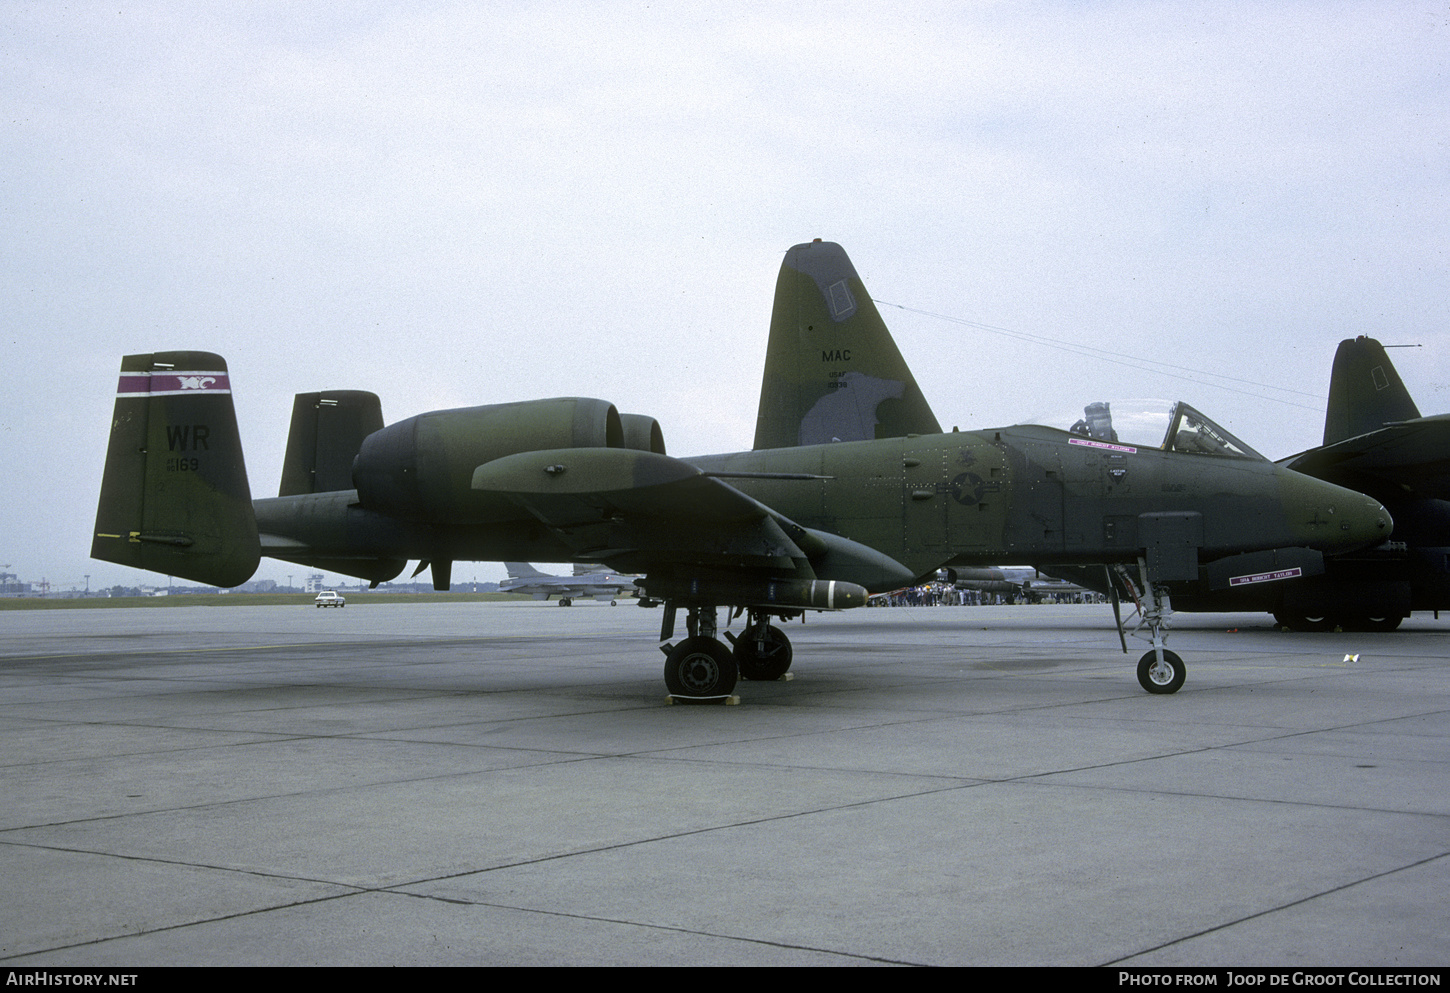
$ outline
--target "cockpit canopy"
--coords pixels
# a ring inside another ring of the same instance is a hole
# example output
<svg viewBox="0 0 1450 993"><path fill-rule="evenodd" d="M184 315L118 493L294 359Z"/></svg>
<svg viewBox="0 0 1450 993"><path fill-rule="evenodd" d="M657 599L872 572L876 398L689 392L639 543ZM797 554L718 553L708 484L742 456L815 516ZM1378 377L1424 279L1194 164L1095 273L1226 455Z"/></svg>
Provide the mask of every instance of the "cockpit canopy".
<svg viewBox="0 0 1450 993"><path fill-rule="evenodd" d="M1065 419L1053 425L1067 428L1069 433L1107 443L1192 454L1268 461L1263 456L1187 403L1156 400L1117 400L1092 402L1083 409L1083 415L1074 422Z"/></svg>

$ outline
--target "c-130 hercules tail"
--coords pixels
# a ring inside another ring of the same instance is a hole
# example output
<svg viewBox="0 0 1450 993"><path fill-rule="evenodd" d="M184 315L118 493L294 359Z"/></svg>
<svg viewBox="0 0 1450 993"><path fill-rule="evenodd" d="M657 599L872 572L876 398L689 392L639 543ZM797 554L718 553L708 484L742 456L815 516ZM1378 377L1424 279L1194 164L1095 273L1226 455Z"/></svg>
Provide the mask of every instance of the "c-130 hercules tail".
<svg viewBox="0 0 1450 993"><path fill-rule="evenodd" d="M1158 582L1208 563L1290 549L1335 552L1380 541L1392 522L1376 501L1254 458L1202 458L1035 426L836 441L685 459L667 457L658 423L594 399L564 398L429 412L384 427L376 395L354 391L301 394L296 400L281 493L277 498L250 500L225 363L214 353L182 351L126 356L123 364L92 551L93 557L223 586L245 582L264 555L378 582L394 578L410 559L431 566L435 587L446 589L452 561L603 562L614 571L639 574L642 593L665 604L661 635L667 689L677 697L716 698L730 694L738 677L776 679L791 665L791 644L772 620L863 605L868 593L900 588L955 562L1070 561L1140 565L1149 600ZM857 278L829 281L793 265L794 249L783 267L776 300L790 299L806 333L828 335L871 305ZM1161 623L1138 674L1149 692L1172 693L1183 683L1183 662L1165 649ZM749 618L730 649L717 638L720 606ZM843 346L826 343L821 362L848 362ZM680 607L688 612L688 637L671 644ZM890 386L870 414L890 417Z"/></svg>

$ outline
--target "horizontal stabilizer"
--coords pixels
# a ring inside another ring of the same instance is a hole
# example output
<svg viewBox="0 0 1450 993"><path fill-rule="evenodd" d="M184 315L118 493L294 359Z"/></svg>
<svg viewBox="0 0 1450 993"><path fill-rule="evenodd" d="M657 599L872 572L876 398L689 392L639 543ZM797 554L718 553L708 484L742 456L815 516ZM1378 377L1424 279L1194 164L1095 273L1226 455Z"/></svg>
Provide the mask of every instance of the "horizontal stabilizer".
<svg viewBox="0 0 1450 993"><path fill-rule="evenodd" d="M399 558L386 558L374 556L352 556L320 554L307 549L305 545L300 549L289 547L298 543L262 535L262 546L265 554L269 557L305 566L318 571L336 573L365 580L375 585L396 578L405 568L407 560Z"/></svg>
<svg viewBox="0 0 1450 993"><path fill-rule="evenodd" d="M1450 413L1394 423L1322 448L1314 449L1281 462L1286 468L1353 489L1363 489L1367 477L1372 477L1425 496L1450 501Z"/></svg>

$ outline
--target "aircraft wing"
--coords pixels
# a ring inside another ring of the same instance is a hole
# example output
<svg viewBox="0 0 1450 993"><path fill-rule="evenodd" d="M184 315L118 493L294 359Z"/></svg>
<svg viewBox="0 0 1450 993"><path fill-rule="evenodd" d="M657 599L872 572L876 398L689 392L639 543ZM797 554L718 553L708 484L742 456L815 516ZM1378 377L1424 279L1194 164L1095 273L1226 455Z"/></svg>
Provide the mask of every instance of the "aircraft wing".
<svg viewBox="0 0 1450 993"><path fill-rule="evenodd" d="M1365 477L1375 477L1397 485L1407 486L1425 496L1450 500L1450 414L1389 423L1379 429L1297 455L1281 462L1287 468L1350 488L1359 488L1355 482Z"/></svg>
<svg viewBox="0 0 1450 993"><path fill-rule="evenodd" d="M524 453L493 460L474 469L472 489L506 497L538 519L579 555L606 562L619 571L660 571L675 563L697 563L766 576L813 577L807 560L826 551L825 544L808 531L733 487L680 460L644 451L601 448L573 448Z"/></svg>

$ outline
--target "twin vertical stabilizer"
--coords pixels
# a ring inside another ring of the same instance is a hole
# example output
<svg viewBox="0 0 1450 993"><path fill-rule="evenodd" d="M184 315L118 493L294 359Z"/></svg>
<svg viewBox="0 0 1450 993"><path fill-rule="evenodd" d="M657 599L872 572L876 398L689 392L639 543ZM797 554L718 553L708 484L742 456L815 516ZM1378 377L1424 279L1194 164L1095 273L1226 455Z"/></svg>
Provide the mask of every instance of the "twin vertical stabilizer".
<svg viewBox="0 0 1450 993"><path fill-rule="evenodd" d="M335 390L300 394L295 396L279 496L287 496L354 489L352 466L364 439L384 426L379 397L371 392L350 390Z"/></svg>
<svg viewBox="0 0 1450 993"><path fill-rule="evenodd" d="M260 560L260 546L225 362L220 356L207 352L180 351L127 356L123 358L91 552L94 558L223 587L234 587L250 579Z"/></svg>

